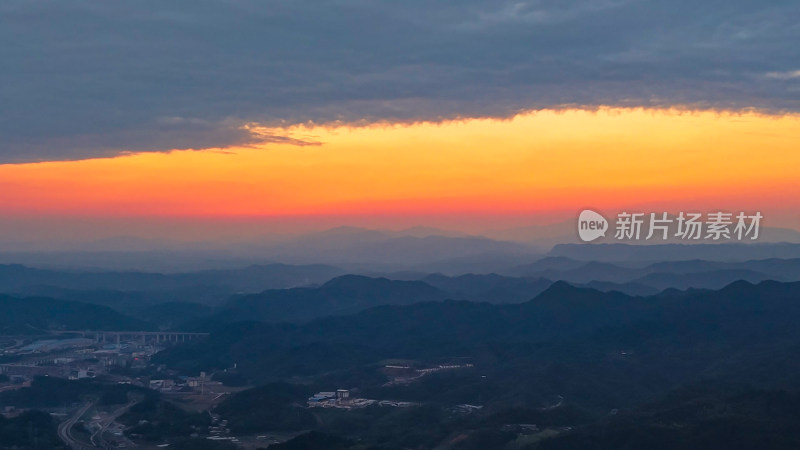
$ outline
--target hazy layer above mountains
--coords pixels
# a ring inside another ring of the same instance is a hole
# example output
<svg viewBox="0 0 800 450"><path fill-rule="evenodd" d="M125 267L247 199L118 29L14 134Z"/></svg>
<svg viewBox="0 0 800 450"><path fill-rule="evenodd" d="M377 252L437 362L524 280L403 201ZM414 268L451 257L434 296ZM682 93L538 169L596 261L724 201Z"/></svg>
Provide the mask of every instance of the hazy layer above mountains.
<svg viewBox="0 0 800 450"><path fill-rule="evenodd" d="M325 264L337 266L348 272L372 272L412 271L450 274L504 272L547 256L565 256L575 260L618 262L646 262L700 259L727 261L743 261L755 259L800 257L800 232L789 229L762 227L760 239L754 243L694 241L641 241L620 243L609 236L591 244L579 243L572 222L565 222L543 226L533 226L472 234L427 227L415 227L397 231L347 227L340 227L304 234L268 234L258 237L227 241L223 244L217 241L175 241L129 237L108 238L67 244L25 243L0 240L0 264L23 264L34 267L91 270L132 270L154 272L179 272L214 269L235 269L252 264Z"/></svg>
<svg viewBox="0 0 800 450"><path fill-rule="evenodd" d="M739 261L688 260L678 261L612 263L600 261L584 261L563 257L545 257L529 263L510 267L495 273L470 273L453 276L419 271L381 272L366 270L354 273L331 265L254 265L238 269L210 270L167 274L147 272L113 271L88 272L30 268L22 265L0 265L0 292L20 297L36 296L106 306L159 327L175 328L250 320L269 322L304 322L327 316L340 316L383 305L404 305L429 301L464 300L497 304L526 302L561 280L606 292L616 291L635 296L653 295L668 289L718 289L740 280L756 283L766 280L785 281L800 281L800 258Z"/></svg>
<svg viewBox="0 0 800 450"><path fill-rule="evenodd" d="M452 299L501 304L526 302L560 280L606 292L616 291L631 295L654 295L666 289L717 289L739 280L755 283L767 280L800 282L800 244L788 242L635 245L627 244L558 244L548 251L520 241L506 241L422 227L398 231L384 231L342 227L277 242L222 250L145 250L132 251L32 252L0 253L0 293L23 297L36 296L108 306L154 326L175 327L209 320L224 322L253 319L271 322L302 322L326 316L349 314L381 305L399 305ZM516 240L529 231L517 230Z"/></svg>

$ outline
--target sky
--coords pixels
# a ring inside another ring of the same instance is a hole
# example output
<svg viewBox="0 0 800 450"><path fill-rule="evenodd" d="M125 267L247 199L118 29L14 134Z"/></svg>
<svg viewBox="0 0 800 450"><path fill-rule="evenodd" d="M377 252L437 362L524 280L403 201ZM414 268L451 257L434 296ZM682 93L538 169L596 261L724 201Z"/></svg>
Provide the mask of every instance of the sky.
<svg viewBox="0 0 800 450"><path fill-rule="evenodd" d="M280 224L285 228L353 224L394 228L422 224L469 230L565 220L584 208L658 210L762 210L772 225L800 228L796 144L800 139L800 5L795 1L694 1L592 0L459 2L338 0L334 1L23 1L0 2L0 227L6 238L33 239L109 236L118 233L172 238L209 236L235 224Z"/></svg>

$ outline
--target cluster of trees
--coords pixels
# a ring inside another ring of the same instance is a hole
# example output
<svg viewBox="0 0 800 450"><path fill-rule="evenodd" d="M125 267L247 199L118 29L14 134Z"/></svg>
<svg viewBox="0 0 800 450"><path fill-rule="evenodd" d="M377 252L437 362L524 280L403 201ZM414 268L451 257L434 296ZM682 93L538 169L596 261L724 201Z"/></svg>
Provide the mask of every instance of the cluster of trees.
<svg viewBox="0 0 800 450"><path fill-rule="evenodd" d="M769 408L791 407L800 376L800 366L795 357L800 331L795 325L800 317L800 284L767 282L756 285L740 282L718 291L669 291L650 297L634 297L618 293L606 293L557 283L532 301L512 306L449 301L374 308L352 316L325 319L304 325L244 323L219 329L209 340L168 351L159 357L172 364L222 365L236 361L243 374L256 382L260 377L281 378L302 375L316 383L312 386L273 384L235 396L217 410L248 431L309 429L355 441L354 446L430 448L446 443L453 448L598 448L644 448L668 434L671 448L710 448L711 442L734 444L724 429L736 427L754 438L740 441L752 446L755 438L775 443L775 448L792 448L796 441L790 425L800 422L795 415L767 414L757 401L736 403L733 389L714 394L697 392L678 403L671 393L709 378L718 384L750 386L742 398L772 398ZM469 356L475 368L430 374L411 384L387 386L379 371L386 358L402 358L429 361L448 356ZM378 407L352 411L302 409L301 405L311 391L358 386L362 397L422 402L423 406L405 409ZM505 424L532 423L547 431L546 438L523 439L503 428ZM481 412L465 416L451 412L450 406L462 403L485 405ZM671 418L660 413L670 410L688 412ZM718 415L701 416L699 411L719 409ZM646 402L665 397L664 403L654 406Z"/></svg>
<svg viewBox="0 0 800 450"><path fill-rule="evenodd" d="M194 434L206 433L211 422L210 416L206 413L193 413L187 412L171 403L151 397L134 405L123 415L118 418L119 422L129 427L126 431L128 435L137 439L152 442L162 441L167 438L182 437L188 437Z"/></svg>
<svg viewBox="0 0 800 450"><path fill-rule="evenodd" d="M28 411L12 418L6 418L0 414L0 448L9 449L60 449L65 448L57 435L57 423L49 414L39 411Z"/></svg>
<svg viewBox="0 0 800 450"><path fill-rule="evenodd" d="M68 406L91 399L96 400L99 405L125 404L133 398L142 399L157 397L158 394L154 391L140 387L127 384L109 384L90 379L78 380L68 380L63 378L42 376L34 378L30 387L0 392L0 405L12 405L18 408L47 408Z"/></svg>

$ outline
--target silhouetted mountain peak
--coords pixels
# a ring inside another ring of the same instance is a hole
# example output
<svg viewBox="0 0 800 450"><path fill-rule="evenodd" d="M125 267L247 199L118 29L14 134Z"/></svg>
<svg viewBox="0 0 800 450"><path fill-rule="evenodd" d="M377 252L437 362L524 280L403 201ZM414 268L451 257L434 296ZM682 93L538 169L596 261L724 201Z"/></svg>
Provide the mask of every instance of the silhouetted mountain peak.
<svg viewBox="0 0 800 450"><path fill-rule="evenodd" d="M584 296L587 294L593 293L602 294L601 292L594 289L577 287L563 280L559 280L554 282L546 289L532 300L534 302L541 302L553 299L573 298L576 296Z"/></svg>
<svg viewBox="0 0 800 450"><path fill-rule="evenodd" d="M577 287L567 282L561 280L555 282L547 289L530 301L529 304L559 309L565 308L579 310L587 307L594 310L597 305L608 306L618 306L622 304L629 304L633 297L617 291L607 292L600 291L592 288L581 287Z"/></svg>
<svg viewBox="0 0 800 450"><path fill-rule="evenodd" d="M413 285L428 286L427 284L419 281L410 281L392 280L382 277L375 278L361 275L348 274L336 277L323 284L320 289L327 290L356 290L373 289L379 287L385 288L391 286L411 286Z"/></svg>
<svg viewBox="0 0 800 450"><path fill-rule="evenodd" d="M408 304L425 301L442 301L447 295L439 289L421 281L403 281L384 278L373 278L361 275L344 275L335 278L318 287L310 287L268 290L260 293L235 297L230 301L226 308L215 317L219 320L228 320L258 319L270 321L301 321L329 315L338 315L354 313L370 307L388 304Z"/></svg>
<svg viewBox="0 0 800 450"><path fill-rule="evenodd" d="M743 280L739 280L732 283L720 290L718 294L734 296L754 295L759 297L768 296L779 297L783 298L790 297L800 297L800 282L791 282L787 283L771 280L765 280L755 284Z"/></svg>
<svg viewBox="0 0 800 450"><path fill-rule="evenodd" d="M724 294L727 293L735 293L739 294L752 291L757 285L745 280L738 280L733 282L722 288L719 292Z"/></svg>
<svg viewBox="0 0 800 450"><path fill-rule="evenodd" d="M553 282L551 286L544 292L540 295L544 295L546 293L555 293L572 292L581 290L581 289L565 281L561 280L556 280L558 281Z"/></svg>

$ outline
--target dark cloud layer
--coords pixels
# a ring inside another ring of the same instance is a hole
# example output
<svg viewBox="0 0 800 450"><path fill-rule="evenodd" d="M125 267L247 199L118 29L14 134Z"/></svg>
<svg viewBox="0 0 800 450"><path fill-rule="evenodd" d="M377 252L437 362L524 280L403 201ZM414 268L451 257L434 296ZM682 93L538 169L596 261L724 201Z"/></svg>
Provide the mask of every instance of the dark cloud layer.
<svg viewBox="0 0 800 450"><path fill-rule="evenodd" d="M756 108L772 111L800 111L800 2L755 0L671 1L642 0L442 1L293 0L289 1L244 0L212 1L115 0L71 1L3 0L0 11L0 163L105 156L124 152L234 145L259 140L240 127L247 123L289 123L305 121L437 120L442 118L511 115L518 111L566 105L683 106L694 108Z"/></svg>

